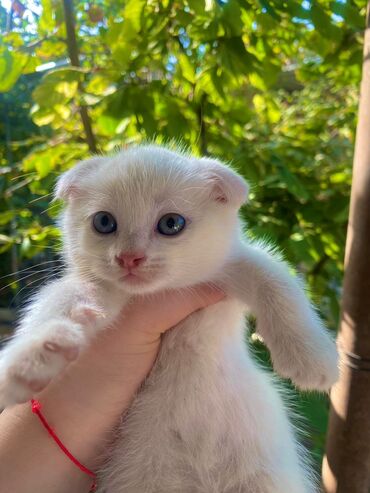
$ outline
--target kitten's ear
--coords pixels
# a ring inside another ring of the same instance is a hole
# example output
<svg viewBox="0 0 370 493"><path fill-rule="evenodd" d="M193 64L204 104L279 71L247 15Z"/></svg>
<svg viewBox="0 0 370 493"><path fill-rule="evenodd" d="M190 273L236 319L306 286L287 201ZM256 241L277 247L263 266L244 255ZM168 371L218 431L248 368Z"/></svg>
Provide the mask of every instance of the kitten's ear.
<svg viewBox="0 0 370 493"><path fill-rule="evenodd" d="M82 161L77 164L72 168L64 173L59 177L55 188L54 195L55 199L61 199L65 201L71 198L78 196L83 188L85 177L102 165L104 158L99 157L95 157L88 160Z"/></svg>
<svg viewBox="0 0 370 493"><path fill-rule="evenodd" d="M210 182L211 198L220 203L227 203L239 208L247 200L249 188L248 185L244 179L234 171L215 159L205 158L201 158L199 161L202 167L202 173L205 177Z"/></svg>

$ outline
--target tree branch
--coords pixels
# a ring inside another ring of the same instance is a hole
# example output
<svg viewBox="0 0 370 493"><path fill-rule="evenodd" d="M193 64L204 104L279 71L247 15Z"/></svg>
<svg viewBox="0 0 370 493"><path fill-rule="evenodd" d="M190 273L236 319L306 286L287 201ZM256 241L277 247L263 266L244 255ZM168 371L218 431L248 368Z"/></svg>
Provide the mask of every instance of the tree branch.
<svg viewBox="0 0 370 493"><path fill-rule="evenodd" d="M75 22L73 6L73 0L63 0L64 13L67 35L67 44L69 56L72 66L80 67L78 48L77 43L75 29ZM79 110L85 133L86 139L90 152L95 153L97 152L96 141L92 128L91 121L89 117L87 107L81 103ZM81 83L79 83L78 88L79 92L81 93L83 89Z"/></svg>
<svg viewBox="0 0 370 493"><path fill-rule="evenodd" d="M206 130L204 118L204 108L206 101L206 94L202 94L201 98L200 103L197 109L197 116L199 127L199 136L198 138L200 142L200 150L202 155L204 156L208 155Z"/></svg>
<svg viewBox="0 0 370 493"><path fill-rule="evenodd" d="M358 123L357 127L349 219L346 244L345 265L342 305L342 317L338 339L342 358L340 380L331 391L331 406L326 453L323 466L323 474L324 492L329 493L364 493L369 491L370 483L370 422L369 418L370 402L370 281L370 268L369 255L370 231L370 112L370 0L368 0L364 48L363 66Z"/></svg>

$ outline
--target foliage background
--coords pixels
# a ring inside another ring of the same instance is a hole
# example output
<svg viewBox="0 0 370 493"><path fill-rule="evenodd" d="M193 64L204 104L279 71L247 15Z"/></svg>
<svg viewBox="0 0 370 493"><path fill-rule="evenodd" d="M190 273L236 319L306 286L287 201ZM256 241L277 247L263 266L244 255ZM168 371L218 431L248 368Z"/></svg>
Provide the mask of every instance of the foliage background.
<svg viewBox="0 0 370 493"><path fill-rule="evenodd" d="M63 2L59 0L36 0L26 3L16 0L0 6L0 231L1 307L19 306L38 284L58 272L60 237L54 222L60 205L50 204L52 187L58 174L89 153L79 111L82 105L88 108L98 151L109 152L116 147L149 139L164 143L176 138L199 154L213 154L233 163L252 184L250 203L241 211L248 222L248 235L273 241L282 249L286 257L306 279L323 316L334 331L338 323L339 307L358 94L361 71L365 0L120 0L74 1L81 67L72 67L69 61ZM328 405L326 399L316 395L296 394L297 405L307 418L308 435L305 440L318 466L323 451ZM258 340L252 339L256 352L266 361L267 355Z"/></svg>

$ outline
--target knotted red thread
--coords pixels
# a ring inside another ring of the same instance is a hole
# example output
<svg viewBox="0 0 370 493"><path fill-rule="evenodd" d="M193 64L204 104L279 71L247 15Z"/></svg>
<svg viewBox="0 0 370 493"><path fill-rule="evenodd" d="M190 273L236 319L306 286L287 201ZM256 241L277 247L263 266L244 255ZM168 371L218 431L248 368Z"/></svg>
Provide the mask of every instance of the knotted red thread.
<svg viewBox="0 0 370 493"><path fill-rule="evenodd" d="M92 492L96 490L97 483L96 482L96 474L78 461L61 441L53 430L48 423L46 419L41 411L41 404L39 401L32 399L31 402L31 408L33 413L37 415L43 425L49 434L64 453L80 470L91 477L93 481L92 485L89 491Z"/></svg>

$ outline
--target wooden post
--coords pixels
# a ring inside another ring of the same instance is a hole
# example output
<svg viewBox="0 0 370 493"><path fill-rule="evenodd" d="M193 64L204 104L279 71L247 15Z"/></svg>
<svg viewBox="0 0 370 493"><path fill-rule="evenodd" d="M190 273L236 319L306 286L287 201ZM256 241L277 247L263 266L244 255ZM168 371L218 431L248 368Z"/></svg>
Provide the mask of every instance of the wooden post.
<svg viewBox="0 0 370 493"><path fill-rule="evenodd" d="M80 66L78 49L76 38L74 13L73 6L73 0L63 0L64 13L67 35L67 44L69 56L72 66L78 67ZM79 111L86 137L86 141L88 145L90 152L95 153L97 152L95 137L93 133L91 123L86 106L80 105ZM81 93L82 87L80 83L78 88Z"/></svg>
<svg viewBox="0 0 370 493"><path fill-rule="evenodd" d="M331 408L326 452L323 465L323 483L325 493L369 493L370 489L370 22L370 0L367 8L363 66L358 122L356 139L349 222L347 235L341 321L338 343L342 353L342 365L340 380L331 391Z"/></svg>

